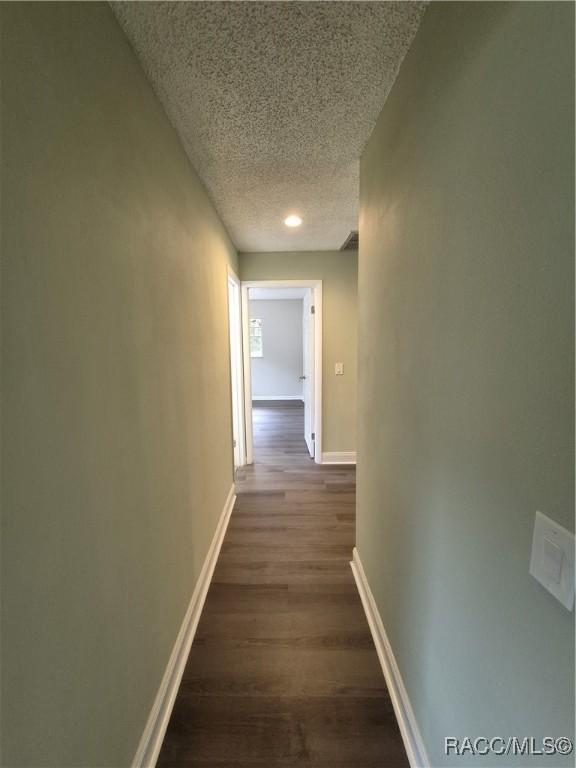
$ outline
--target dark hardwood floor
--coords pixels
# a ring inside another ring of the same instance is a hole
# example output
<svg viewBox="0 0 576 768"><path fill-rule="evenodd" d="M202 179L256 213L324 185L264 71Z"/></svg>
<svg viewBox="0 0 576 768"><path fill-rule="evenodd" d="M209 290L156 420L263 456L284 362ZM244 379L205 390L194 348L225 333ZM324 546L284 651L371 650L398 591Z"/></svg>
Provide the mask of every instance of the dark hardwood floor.
<svg viewBox="0 0 576 768"><path fill-rule="evenodd" d="M295 766L314 768L393 768L409 765L350 566L355 528L355 469L316 465L308 456L303 438L303 408L290 404L254 408L255 464L240 471L237 481L237 498L158 762L161 767L194 766L201 768L264 768Z"/></svg>

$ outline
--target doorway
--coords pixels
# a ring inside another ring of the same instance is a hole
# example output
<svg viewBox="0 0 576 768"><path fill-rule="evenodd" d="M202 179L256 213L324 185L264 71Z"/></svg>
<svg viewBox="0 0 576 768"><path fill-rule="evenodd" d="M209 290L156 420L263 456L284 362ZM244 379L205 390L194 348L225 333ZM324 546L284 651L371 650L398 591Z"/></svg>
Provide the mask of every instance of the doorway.
<svg viewBox="0 0 576 768"><path fill-rule="evenodd" d="M251 281L242 283L242 305L246 463L253 463L254 457L253 426L254 422L253 403L258 406L258 412L265 404L273 405L278 403L300 405L303 410L303 438L310 456L317 463L321 463L322 370L322 284L320 280L286 280L282 281ZM299 349L293 338L288 341L288 324L299 333ZM284 348L285 359L278 360L280 346ZM285 304L283 316L280 310L280 301ZM273 312L271 305L277 302L277 311Z"/></svg>

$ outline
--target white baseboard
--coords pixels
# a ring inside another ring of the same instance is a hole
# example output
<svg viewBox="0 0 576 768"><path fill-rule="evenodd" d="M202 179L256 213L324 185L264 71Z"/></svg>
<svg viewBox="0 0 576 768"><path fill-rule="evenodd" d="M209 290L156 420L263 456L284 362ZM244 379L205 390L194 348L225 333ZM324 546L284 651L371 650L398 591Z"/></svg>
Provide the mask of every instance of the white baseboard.
<svg viewBox="0 0 576 768"><path fill-rule="evenodd" d="M356 451L347 451L345 452L324 452L322 455L322 464L356 464Z"/></svg>
<svg viewBox="0 0 576 768"><path fill-rule="evenodd" d="M252 401L273 401L294 400L298 400L303 402L303 395L285 395L283 396L252 396Z"/></svg>
<svg viewBox="0 0 576 768"><path fill-rule="evenodd" d="M386 633L363 568L359 555L358 550L354 547L351 566L375 645L399 726L408 758L411 768L429 768L430 764L418 725L391 646Z"/></svg>
<svg viewBox="0 0 576 768"><path fill-rule="evenodd" d="M132 768L154 768L159 754L189 653L224 537L236 497L233 484L229 492L213 538L170 657L163 678L132 764Z"/></svg>

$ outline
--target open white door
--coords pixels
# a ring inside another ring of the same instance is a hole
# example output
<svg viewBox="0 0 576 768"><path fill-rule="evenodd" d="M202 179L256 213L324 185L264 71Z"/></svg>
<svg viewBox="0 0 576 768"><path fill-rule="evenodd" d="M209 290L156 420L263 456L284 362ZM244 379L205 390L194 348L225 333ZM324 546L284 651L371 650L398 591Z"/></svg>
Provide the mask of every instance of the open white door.
<svg viewBox="0 0 576 768"><path fill-rule="evenodd" d="M228 280L228 296L230 347L231 388L232 410L233 443L234 447L234 468L242 466L246 463L244 429L244 420L242 352L241 304L240 299L240 285L237 277L229 269Z"/></svg>
<svg viewBox="0 0 576 768"><path fill-rule="evenodd" d="M307 289L303 301L303 377L302 375L304 410L304 435L308 450L311 457L315 457L315 436L314 432L315 388L314 376L315 368L315 352L314 347L315 331L314 322L315 324L313 289Z"/></svg>

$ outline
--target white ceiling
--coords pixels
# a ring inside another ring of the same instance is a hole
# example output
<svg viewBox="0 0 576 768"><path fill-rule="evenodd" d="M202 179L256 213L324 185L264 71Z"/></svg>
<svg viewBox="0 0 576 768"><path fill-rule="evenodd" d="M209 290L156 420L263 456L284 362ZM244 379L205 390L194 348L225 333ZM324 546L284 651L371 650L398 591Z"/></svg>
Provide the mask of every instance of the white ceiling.
<svg viewBox="0 0 576 768"><path fill-rule="evenodd" d="M252 300L294 299L296 300L304 298L305 294L308 289L304 288L249 288L249 299Z"/></svg>
<svg viewBox="0 0 576 768"><path fill-rule="evenodd" d="M339 248L351 230L357 229L359 158L419 24L425 6L424 2L115 2L111 3L189 156L211 196L239 251L327 250ZM299 229L288 229L282 222L289 213L298 213L304 221Z"/></svg>

